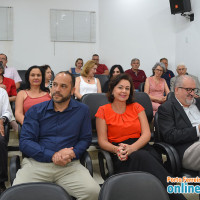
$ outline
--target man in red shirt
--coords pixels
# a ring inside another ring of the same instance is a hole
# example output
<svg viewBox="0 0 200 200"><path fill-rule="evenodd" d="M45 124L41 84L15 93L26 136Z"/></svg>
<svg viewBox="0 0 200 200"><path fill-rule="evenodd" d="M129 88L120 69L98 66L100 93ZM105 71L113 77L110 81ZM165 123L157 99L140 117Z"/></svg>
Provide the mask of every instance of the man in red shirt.
<svg viewBox="0 0 200 200"><path fill-rule="evenodd" d="M4 68L1 62L0 63L0 87L6 90L8 94L9 98L10 103L11 102L16 100L17 93L16 88L16 87L15 83L13 79L7 78L3 76L4 72Z"/></svg>
<svg viewBox="0 0 200 200"><path fill-rule="evenodd" d="M135 89L136 90L138 90L140 83L145 82L146 78L146 75L144 71L143 70L139 70L140 62L140 60L136 58L135 58L131 60L131 64L132 68L128 70L125 71L125 73L129 74L132 78Z"/></svg>
<svg viewBox="0 0 200 200"><path fill-rule="evenodd" d="M8 94L9 98L10 103L11 102L14 102L16 99L17 94L16 87L14 80L9 78L4 77L4 67L1 61L0 62L0 87L6 90ZM10 123L15 132L19 131L18 130L18 126L14 117L13 113L11 113L11 116Z"/></svg>
<svg viewBox="0 0 200 200"><path fill-rule="evenodd" d="M92 57L92 60L95 61L96 65L97 63L97 67L96 74L109 75L109 71L107 66L104 64L99 64L99 55L98 54L94 54Z"/></svg>

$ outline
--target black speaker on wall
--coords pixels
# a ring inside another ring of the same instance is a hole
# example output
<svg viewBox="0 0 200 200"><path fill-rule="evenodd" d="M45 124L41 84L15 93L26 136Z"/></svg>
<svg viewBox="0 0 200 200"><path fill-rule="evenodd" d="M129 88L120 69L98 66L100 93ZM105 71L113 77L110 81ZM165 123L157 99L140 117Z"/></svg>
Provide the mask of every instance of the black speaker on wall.
<svg viewBox="0 0 200 200"><path fill-rule="evenodd" d="M170 0L171 14L175 14L179 13L190 12L191 10L191 5L190 0Z"/></svg>

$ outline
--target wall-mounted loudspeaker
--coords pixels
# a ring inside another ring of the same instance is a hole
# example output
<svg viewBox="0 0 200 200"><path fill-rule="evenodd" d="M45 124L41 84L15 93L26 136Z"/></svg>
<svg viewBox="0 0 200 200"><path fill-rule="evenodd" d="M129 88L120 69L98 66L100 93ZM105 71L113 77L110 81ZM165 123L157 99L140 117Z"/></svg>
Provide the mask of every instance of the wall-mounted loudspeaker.
<svg viewBox="0 0 200 200"><path fill-rule="evenodd" d="M191 5L190 0L170 0L171 14L175 14L179 13L190 12L191 10Z"/></svg>

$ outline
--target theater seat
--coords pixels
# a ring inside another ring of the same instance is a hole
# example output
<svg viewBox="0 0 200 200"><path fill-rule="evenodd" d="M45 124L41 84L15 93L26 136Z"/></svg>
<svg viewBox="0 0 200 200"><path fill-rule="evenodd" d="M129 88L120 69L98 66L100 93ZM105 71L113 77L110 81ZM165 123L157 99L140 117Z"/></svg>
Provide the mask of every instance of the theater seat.
<svg viewBox="0 0 200 200"><path fill-rule="evenodd" d="M99 200L151 200L169 200L169 198L166 190L160 181L156 177L151 174L144 172L126 172L128 173L123 173L111 176L106 180L101 188L99 196Z"/></svg>
<svg viewBox="0 0 200 200"><path fill-rule="evenodd" d="M72 200L72 199L68 193L60 186L56 184L50 183L46 183L36 182L34 183L26 183L13 186L9 188L0 196L0 200Z"/></svg>

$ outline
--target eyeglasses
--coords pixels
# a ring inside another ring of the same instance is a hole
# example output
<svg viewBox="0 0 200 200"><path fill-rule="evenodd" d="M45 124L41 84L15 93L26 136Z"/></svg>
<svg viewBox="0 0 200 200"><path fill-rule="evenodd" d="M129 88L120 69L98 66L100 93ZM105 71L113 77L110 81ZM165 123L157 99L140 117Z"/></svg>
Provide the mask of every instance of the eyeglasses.
<svg viewBox="0 0 200 200"><path fill-rule="evenodd" d="M177 69L179 71L183 71L187 69L185 68L181 68Z"/></svg>
<svg viewBox="0 0 200 200"><path fill-rule="evenodd" d="M192 92L197 93L199 89L197 88L190 88L178 87L185 90L186 90L187 93L191 93Z"/></svg>
<svg viewBox="0 0 200 200"><path fill-rule="evenodd" d="M163 70L158 69L154 69L159 72L163 72Z"/></svg>

